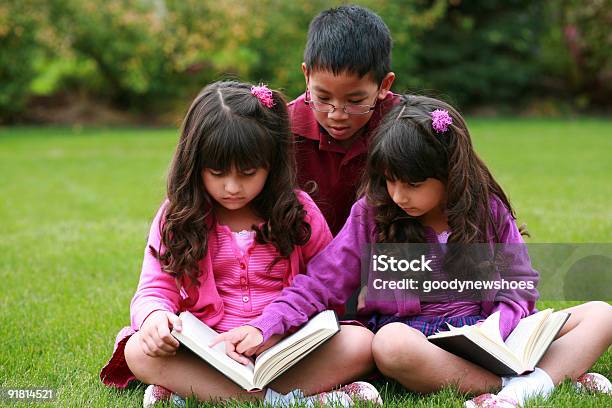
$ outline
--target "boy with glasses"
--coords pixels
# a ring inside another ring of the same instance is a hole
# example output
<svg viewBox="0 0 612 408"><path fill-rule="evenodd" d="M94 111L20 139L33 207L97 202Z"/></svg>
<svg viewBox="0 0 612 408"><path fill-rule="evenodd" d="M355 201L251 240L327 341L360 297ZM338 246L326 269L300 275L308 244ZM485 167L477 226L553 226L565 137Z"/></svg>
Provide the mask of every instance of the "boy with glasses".
<svg viewBox="0 0 612 408"><path fill-rule="evenodd" d="M342 228L356 199L356 193L365 162L369 139L383 116L398 100L397 96L389 91L396 75L390 71L390 61L392 42L388 28L379 16L367 9L357 6L342 6L324 11L311 21L302 67L306 83L306 92L288 105L292 131L295 137L298 168L298 180L300 187L310 192L315 188L311 195L323 213L334 236Z"/></svg>

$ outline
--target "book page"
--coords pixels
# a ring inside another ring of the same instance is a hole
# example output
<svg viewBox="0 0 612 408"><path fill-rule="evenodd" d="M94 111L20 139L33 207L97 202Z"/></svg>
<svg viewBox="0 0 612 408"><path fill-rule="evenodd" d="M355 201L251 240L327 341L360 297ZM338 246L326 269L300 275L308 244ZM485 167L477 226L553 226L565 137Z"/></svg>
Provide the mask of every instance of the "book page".
<svg viewBox="0 0 612 408"><path fill-rule="evenodd" d="M253 388L252 384L254 368L254 364L243 365L234 360L225 353L225 343L216 344L212 349L209 345L219 335L215 331L189 312L182 312L180 316L183 328L180 332L173 330L172 333L178 340L214 367L248 390Z"/></svg>
<svg viewBox="0 0 612 408"><path fill-rule="evenodd" d="M503 342L501 344L497 341L492 340L488 336L484 335L479 331L472 331L464 334L468 338L498 360L505 364L508 367L518 373L522 372L523 370L521 361L513 354Z"/></svg>
<svg viewBox="0 0 612 408"><path fill-rule="evenodd" d="M500 328L500 316L501 312L497 311L486 318L486 319L480 326L476 326L480 332L482 334L494 342L500 345L504 344L503 338L501 337Z"/></svg>
<svg viewBox="0 0 612 408"><path fill-rule="evenodd" d="M477 339L482 343L483 340L487 340L491 343L487 349L491 354L511 367L518 371L516 368L523 364L521 359L520 361L520 355L516 355L507 345L503 340L500 330L500 324L501 312L497 311L486 318L484 322L479 326L474 326L474 333L473 338ZM481 336L479 337L475 337L476 334Z"/></svg>
<svg viewBox="0 0 612 408"><path fill-rule="evenodd" d="M275 355L279 354L282 350L287 349L294 345L311 336L321 329L337 330L338 326L337 320L333 311L329 310L320 313L313 318L303 327L298 331L282 340L262 353L257 357L255 365L258 368Z"/></svg>
<svg viewBox="0 0 612 408"><path fill-rule="evenodd" d="M563 326L569 317L569 313L560 311L551 314L548 319L544 323L539 336L534 343L532 352L528 357L528 365L532 370L540 360L549 346L554 340L556 335Z"/></svg>
<svg viewBox="0 0 612 408"><path fill-rule="evenodd" d="M540 332L544 322L552 312L552 309L546 309L530 316L521 319L516 327L508 337L506 341L506 344L511 351L525 364L527 364L527 357L532 347L535 340Z"/></svg>
<svg viewBox="0 0 612 408"><path fill-rule="evenodd" d="M313 350L319 346L329 338L328 336L323 333L319 333L317 336L312 338L313 342L307 341L309 342L304 341L295 344L295 347L281 352L278 357L268 361L266 365L255 374L254 382L258 387L262 384L267 384L275 378L279 376L305 357Z"/></svg>
<svg viewBox="0 0 612 408"><path fill-rule="evenodd" d="M522 365L520 360L511 352L503 341L499 328L500 312L492 313L480 326L473 325L471 326L464 326L445 332L440 332L427 338L447 350L472 361L474 360L483 362L487 359L481 354L485 353L497 360L514 372L522 372ZM474 345L471 346L460 339L461 336L467 339Z"/></svg>
<svg viewBox="0 0 612 408"><path fill-rule="evenodd" d="M472 336L478 335L486 337L489 340L501 346L505 346L499 330L500 311L499 311L492 314L480 324L480 326L473 325L469 326L467 325L460 327L455 327L446 322L449 329L448 331L440 331L433 335L427 337L429 338L436 338L451 337L462 334L472 333Z"/></svg>
<svg viewBox="0 0 612 408"><path fill-rule="evenodd" d="M328 310L320 313L314 317L307 323L300 330L284 339L259 355L255 361L254 381L259 383L261 377L261 373L266 373L265 377L270 380L275 378L279 373L270 373L270 367L284 367L288 365L291 366L306 355L294 355L295 348L309 351L313 349L312 345L320 343L320 337L328 338L339 330L338 322L334 311ZM279 365L282 360L283 363Z"/></svg>
<svg viewBox="0 0 612 408"><path fill-rule="evenodd" d="M434 334L427 337L429 340L429 338L452 337L457 335L462 334L469 330L471 326L469 326L455 327L448 323L446 323L448 330L446 331L440 331L440 330Z"/></svg>

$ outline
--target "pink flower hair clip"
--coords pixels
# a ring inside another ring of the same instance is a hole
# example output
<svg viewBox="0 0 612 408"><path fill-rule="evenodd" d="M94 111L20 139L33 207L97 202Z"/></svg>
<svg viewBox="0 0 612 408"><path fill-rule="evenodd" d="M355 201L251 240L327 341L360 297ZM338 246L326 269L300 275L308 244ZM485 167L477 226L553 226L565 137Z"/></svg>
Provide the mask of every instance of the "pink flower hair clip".
<svg viewBox="0 0 612 408"><path fill-rule="evenodd" d="M271 109L275 104L272 91L264 84L260 84L259 86L251 86L251 94L255 96L262 104Z"/></svg>
<svg viewBox="0 0 612 408"><path fill-rule="evenodd" d="M452 118L446 110L441 109L437 109L431 112L432 122L432 126L436 133L443 133L448 130L448 126L452 124Z"/></svg>

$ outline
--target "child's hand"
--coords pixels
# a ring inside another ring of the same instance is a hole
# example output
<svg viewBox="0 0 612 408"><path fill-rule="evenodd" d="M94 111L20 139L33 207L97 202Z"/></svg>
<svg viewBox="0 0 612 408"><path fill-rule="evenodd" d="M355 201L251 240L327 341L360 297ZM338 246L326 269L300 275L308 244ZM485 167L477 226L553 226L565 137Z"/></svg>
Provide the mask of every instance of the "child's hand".
<svg viewBox="0 0 612 408"><path fill-rule="evenodd" d="M219 335L208 347L212 347L224 341L226 345L226 354L236 361L245 365L246 365L252 361L247 358L253 355L258 350L258 346L262 344L263 340L263 336L260 330L252 326L245 325L230 330Z"/></svg>
<svg viewBox="0 0 612 408"><path fill-rule="evenodd" d="M365 308L367 293L367 285L362 287L358 296L357 305L357 311L359 311Z"/></svg>
<svg viewBox="0 0 612 408"><path fill-rule="evenodd" d="M254 354L258 355L262 353L276 344L283 339L287 335L282 335L278 334L272 336L264 343L257 347Z"/></svg>
<svg viewBox="0 0 612 408"><path fill-rule="evenodd" d="M142 325L139 331L139 343L141 348L145 354L151 357L165 357L175 355L179 344L178 340L170 334L170 329L173 328L178 331L181 331L182 327L179 317L169 312L158 310L150 314Z"/></svg>

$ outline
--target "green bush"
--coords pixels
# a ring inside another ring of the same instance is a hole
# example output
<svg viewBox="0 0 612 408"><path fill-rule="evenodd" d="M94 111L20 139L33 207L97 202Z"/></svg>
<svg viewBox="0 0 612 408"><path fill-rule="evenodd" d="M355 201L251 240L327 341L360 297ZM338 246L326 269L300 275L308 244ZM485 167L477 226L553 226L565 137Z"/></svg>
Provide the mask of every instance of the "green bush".
<svg viewBox="0 0 612 408"><path fill-rule="evenodd" d="M539 46L538 42L543 25L543 11L540 2L533 2L529 0L489 0L476 2L452 2L458 5L449 5L442 18L429 29L423 31L415 41L422 46L417 50L414 74L420 81L419 89L432 90L446 94L461 107L477 106L486 104L497 105L513 105L518 108L518 101L526 99L537 84L540 72L538 61Z"/></svg>
<svg viewBox="0 0 612 408"><path fill-rule="evenodd" d="M189 15L205 15L210 14L206 8L207 2L186 1L148 2L128 2L117 0L102 2L83 2L76 0L55 1L50 8L50 19L54 22L59 37L69 39L71 53L74 59L89 63L94 67L96 80L78 84L89 92L109 100L118 107L137 109L152 109L173 98L179 97L196 84L206 82L211 79L205 69L192 70L195 63L205 64L210 60L203 55L214 50L214 39L204 33L193 33L197 29L207 30L207 25L199 24Z"/></svg>
<svg viewBox="0 0 612 408"><path fill-rule="evenodd" d="M548 31L542 39L544 45L541 62L543 70L546 74L547 86L546 93L568 100L579 109L610 107L612 99L612 40L609 27L612 16L609 1L591 0L556 0L548 3L547 12L551 21Z"/></svg>
<svg viewBox="0 0 612 408"><path fill-rule="evenodd" d="M41 26L42 14L38 9L36 1L22 0L5 0L0 5L0 122L10 121L15 119L23 110L29 94L30 83L36 74L34 69L33 62L39 51L37 36Z"/></svg>
<svg viewBox="0 0 612 408"><path fill-rule="evenodd" d="M253 82L262 82L284 90L291 99L304 91L304 83L300 67L310 20L321 11L345 2L317 0L302 2L271 0L110 0L103 2L75 0L22 0L6 0L0 4L0 121L14 120L23 113L31 96L79 92L123 110L161 115L177 106L184 108L201 87L214 80L230 76ZM612 91L612 56L607 24L610 14L603 1L556 0L549 2L534 2L527 0L485 0L477 2L438 0L363 0L357 2L380 14L391 30L394 42L392 68L398 75L393 89L397 92L422 92L438 94L456 103L463 109L489 105L493 107L505 106L520 110L533 99L546 98L563 101L582 109L598 106L610 106Z"/></svg>

